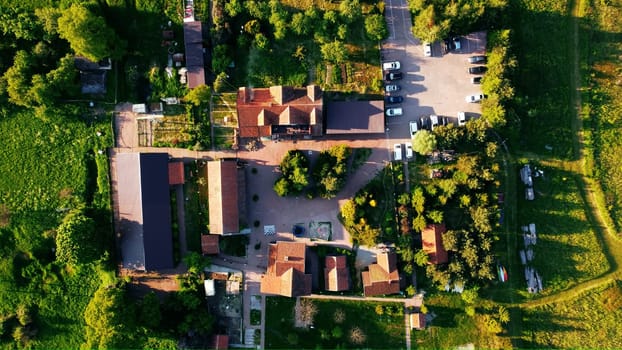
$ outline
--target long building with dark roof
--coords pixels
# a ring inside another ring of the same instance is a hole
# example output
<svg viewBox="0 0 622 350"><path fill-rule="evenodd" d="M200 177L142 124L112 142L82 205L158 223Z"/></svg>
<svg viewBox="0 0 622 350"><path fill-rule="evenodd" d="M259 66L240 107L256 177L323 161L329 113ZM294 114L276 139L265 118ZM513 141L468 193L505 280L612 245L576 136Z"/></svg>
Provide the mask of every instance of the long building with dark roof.
<svg viewBox="0 0 622 350"><path fill-rule="evenodd" d="M118 223L116 231L120 236L120 244L123 267L136 270L156 270L174 268L168 167L168 153L121 153L116 155L117 201L115 207L117 211Z"/></svg>

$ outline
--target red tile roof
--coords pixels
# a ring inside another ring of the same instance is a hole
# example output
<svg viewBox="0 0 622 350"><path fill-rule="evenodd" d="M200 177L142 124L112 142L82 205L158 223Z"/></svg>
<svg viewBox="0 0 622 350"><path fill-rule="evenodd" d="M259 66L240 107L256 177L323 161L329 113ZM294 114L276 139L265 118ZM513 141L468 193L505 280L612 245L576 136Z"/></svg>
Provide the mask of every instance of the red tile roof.
<svg viewBox="0 0 622 350"><path fill-rule="evenodd" d="M240 137L246 138L251 137L268 137L274 134L310 134L314 136L322 136L323 128L323 109L322 90L317 86L311 85L304 88L298 88L282 86L273 86L269 88L251 88L243 87L238 90L237 103L238 118Z"/></svg>
<svg viewBox="0 0 622 350"><path fill-rule="evenodd" d="M209 213L210 233L215 234L226 234L239 233L239 228L240 216L238 199L239 201L238 175L237 162L235 159L223 159L221 160L211 161L207 162L208 178L208 199Z"/></svg>
<svg viewBox="0 0 622 350"><path fill-rule="evenodd" d="M368 271L362 271L362 277L365 296L369 296L387 294L393 294L398 293L400 289L399 282L399 275L396 264L397 257L395 253L391 252L389 253L379 253L377 256L377 263L369 265Z"/></svg>
<svg viewBox="0 0 622 350"><path fill-rule="evenodd" d="M325 277L325 289L329 291L342 291L350 289L350 277L349 272L347 266L346 256L326 256L325 261L325 267L324 271Z"/></svg>
<svg viewBox="0 0 622 350"><path fill-rule="evenodd" d="M281 241L274 244L270 244L268 250L268 262L266 274L262 276L260 288L261 293L268 294L272 294L292 297L311 294L311 275L305 273L306 245L303 243Z"/></svg>
<svg viewBox="0 0 622 350"><path fill-rule="evenodd" d="M216 334L217 335L213 335L212 341L212 345L213 349L220 350L225 350L229 348L229 339L228 335Z"/></svg>
<svg viewBox="0 0 622 350"><path fill-rule="evenodd" d="M184 184L185 180L184 171L184 165L182 161L177 161L175 162L169 162L168 166L169 180L169 185L173 185Z"/></svg>
<svg viewBox="0 0 622 350"><path fill-rule="evenodd" d="M219 254L219 236L217 235L203 234L205 235L201 235L201 241L202 253L208 255Z"/></svg>
<svg viewBox="0 0 622 350"><path fill-rule="evenodd" d="M421 313L412 313L414 314L410 314L410 320L411 328L415 329L420 330L424 329L426 326L425 314Z"/></svg>
<svg viewBox="0 0 622 350"><path fill-rule="evenodd" d="M444 247L442 241L442 234L446 232L446 228L444 223L440 224L431 224L427 226L422 232L422 247L425 252L428 253L429 258L429 262L433 264L440 264L448 262L448 256L447 252Z"/></svg>

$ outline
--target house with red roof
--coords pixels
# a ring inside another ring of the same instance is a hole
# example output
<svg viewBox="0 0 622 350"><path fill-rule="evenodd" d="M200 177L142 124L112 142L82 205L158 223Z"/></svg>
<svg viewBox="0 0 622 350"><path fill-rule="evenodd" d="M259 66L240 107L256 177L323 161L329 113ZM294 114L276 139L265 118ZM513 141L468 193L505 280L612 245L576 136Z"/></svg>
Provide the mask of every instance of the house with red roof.
<svg viewBox="0 0 622 350"><path fill-rule="evenodd" d="M308 136L321 136L323 132L323 93L320 87L315 85L310 85L305 88L299 88L288 86L274 86L267 88L257 88L243 87L239 88L237 96L237 107L239 134L240 138L253 138L264 137L275 138L281 136L303 135Z"/></svg>
<svg viewBox="0 0 622 350"><path fill-rule="evenodd" d="M325 263L324 273L325 281L325 289L328 291L344 291L350 289L350 280L349 269L348 271L346 256L340 255L342 256L325 256Z"/></svg>
<svg viewBox="0 0 622 350"><path fill-rule="evenodd" d="M244 170L238 167L237 159L233 158L226 158L207 162L207 178L210 233L220 235L228 235L244 233L251 233L248 228L243 227L247 225L246 216L246 182Z"/></svg>
<svg viewBox="0 0 622 350"><path fill-rule="evenodd" d="M362 277L364 292L364 296L370 296L399 293L400 289L399 274L396 263L397 259L395 252L385 252L377 254L377 263L369 265L368 271L362 271Z"/></svg>
<svg viewBox="0 0 622 350"><path fill-rule="evenodd" d="M442 264L448 262L448 254L443 245L442 240L442 234L446 232L446 227L444 223L439 224L431 224L426 226L422 233L422 247L424 251L428 254L429 258L429 262L432 264Z"/></svg>
<svg viewBox="0 0 622 350"><path fill-rule="evenodd" d="M266 272L261 279L260 290L261 294L278 295L292 297L307 295L311 294L312 286L312 275L306 272L306 247L305 243L280 241L269 245L268 250L268 263Z"/></svg>

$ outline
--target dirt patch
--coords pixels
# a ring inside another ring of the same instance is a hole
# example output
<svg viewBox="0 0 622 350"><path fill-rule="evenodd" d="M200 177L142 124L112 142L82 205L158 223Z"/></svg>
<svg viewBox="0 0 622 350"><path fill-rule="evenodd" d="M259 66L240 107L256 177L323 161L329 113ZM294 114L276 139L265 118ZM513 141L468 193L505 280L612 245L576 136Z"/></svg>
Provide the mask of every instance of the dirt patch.
<svg viewBox="0 0 622 350"><path fill-rule="evenodd" d="M128 283L128 290L131 295L135 297L142 297L151 291L155 292L158 297L163 298L169 293L180 290L176 279L177 273L138 272L125 269L120 270L120 277L130 277L130 283Z"/></svg>

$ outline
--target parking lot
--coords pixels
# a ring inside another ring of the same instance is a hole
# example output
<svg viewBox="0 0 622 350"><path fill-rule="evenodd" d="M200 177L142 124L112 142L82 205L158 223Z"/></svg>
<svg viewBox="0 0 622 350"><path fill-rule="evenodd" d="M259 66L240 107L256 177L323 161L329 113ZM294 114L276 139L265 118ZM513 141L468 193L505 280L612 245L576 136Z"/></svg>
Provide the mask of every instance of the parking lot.
<svg viewBox="0 0 622 350"><path fill-rule="evenodd" d="M399 142L410 142L409 122L415 120L421 124L422 119L428 122L429 116L433 114L446 117L448 121L457 124L457 112L466 112L467 120L480 115L481 107L479 103L469 103L465 101L465 96L481 93L481 86L470 83L473 76L466 70L473 65L466 60L472 55L485 54L486 38L485 31L460 36L461 49L444 53L443 42L432 43L432 57L425 57L422 43L411 34L411 18L406 0L387 0L385 13L390 34L388 39L382 45L383 62L400 61L403 78L394 82L401 86L401 90L390 94L405 97L401 104L389 105L385 107L401 107L404 111L402 116L387 117L388 139Z"/></svg>

